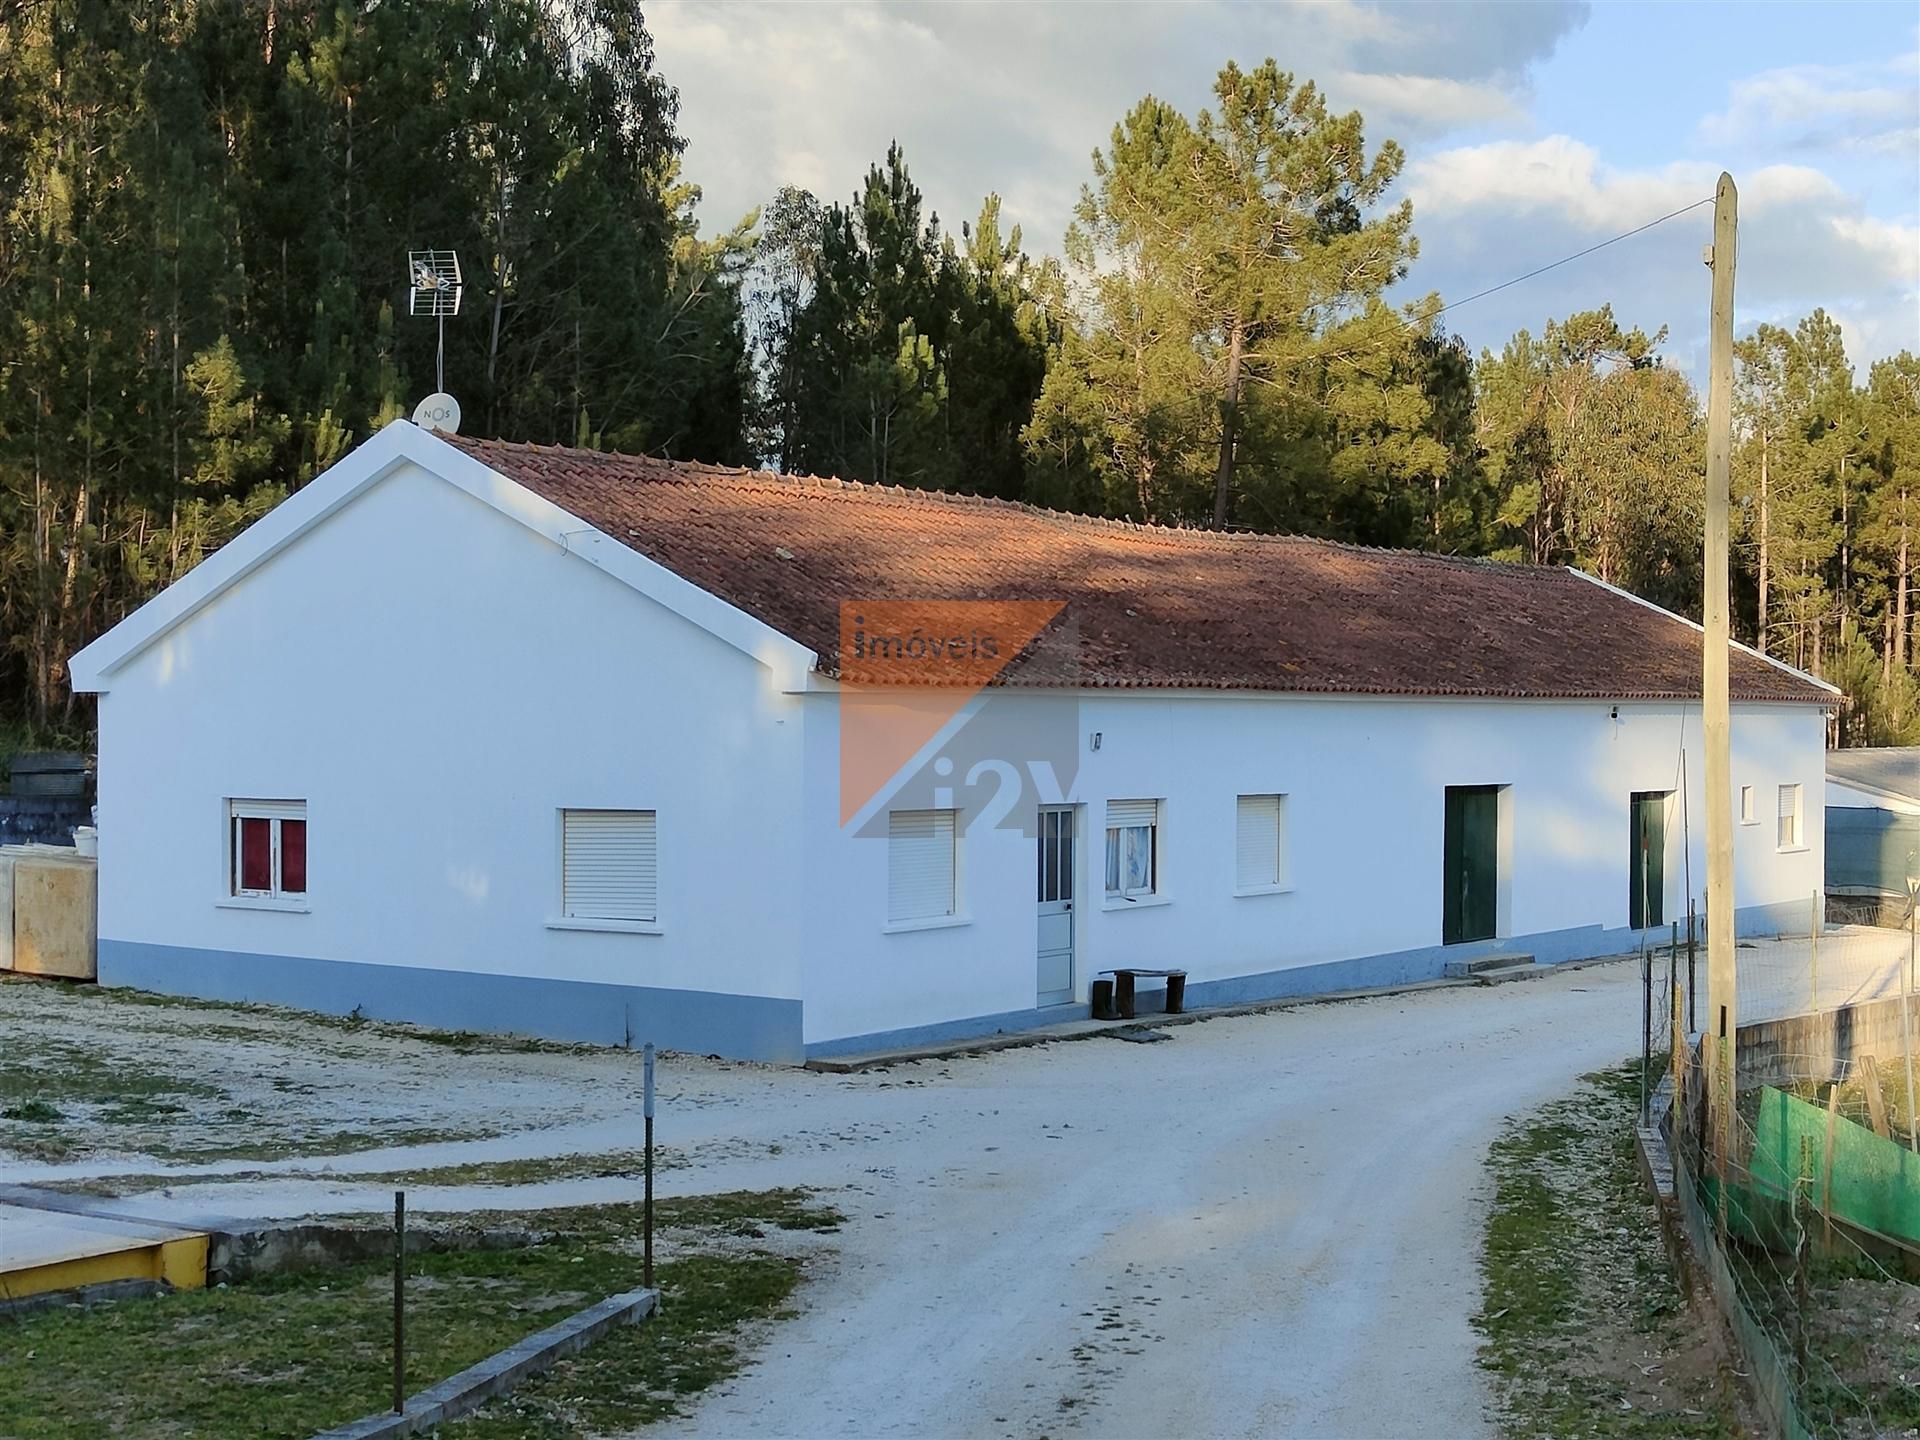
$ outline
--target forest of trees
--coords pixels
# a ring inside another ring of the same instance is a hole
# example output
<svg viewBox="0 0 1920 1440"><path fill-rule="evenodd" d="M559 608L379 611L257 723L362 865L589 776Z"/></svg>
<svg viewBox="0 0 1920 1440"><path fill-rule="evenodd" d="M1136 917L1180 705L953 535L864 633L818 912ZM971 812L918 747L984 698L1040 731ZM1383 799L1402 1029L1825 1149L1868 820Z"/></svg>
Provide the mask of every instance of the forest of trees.
<svg viewBox="0 0 1920 1440"><path fill-rule="evenodd" d="M245 0L49 0L0 13L0 726L82 739L91 717L65 689L65 657L433 388L433 327L406 317L404 259L410 247L457 248L468 275L465 313L447 328L447 371L470 432L950 489L1161 523L1269 530L1581 568L1665 605L1698 613L1704 449L1702 396L1660 353L1666 334L1622 327L1609 307L1568 315L1476 355L1439 323L1444 298L1385 299L1417 270L1416 216L1395 192L1404 153L1273 63L1221 71L1210 104L1190 115L1149 96L1122 118L1097 152L1060 260L1031 256L992 195L955 235L930 213L897 145L840 201L786 188L722 234L700 234L675 109L635 0ZM1835 738L1848 744L1920 741L1913 629L1920 550L1920 360L1905 352L1856 377L1835 322L1819 310L1790 329L1762 324L1737 346L1735 616L1751 643L1841 684L1851 699Z"/></svg>

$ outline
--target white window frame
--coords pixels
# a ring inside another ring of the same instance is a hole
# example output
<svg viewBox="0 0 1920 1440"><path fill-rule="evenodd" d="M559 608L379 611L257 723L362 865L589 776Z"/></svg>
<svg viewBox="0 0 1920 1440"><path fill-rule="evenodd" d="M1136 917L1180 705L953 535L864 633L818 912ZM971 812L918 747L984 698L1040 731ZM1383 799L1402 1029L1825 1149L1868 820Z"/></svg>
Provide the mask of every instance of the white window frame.
<svg viewBox="0 0 1920 1440"><path fill-rule="evenodd" d="M1106 909L1164 902L1164 859L1163 836L1165 813L1164 798L1111 799L1107 803L1104 831L1103 875ZM1126 843L1121 838L1123 832L1142 829L1147 831L1147 876L1145 886L1129 886L1123 874L1117 889L1110 883L1118 867L1125 867L1125 856L1119 849ZM1142 819L1138 807L1151 806L1150 818Z"/></svg>
<svg viewBox="0 0 1920 1440"><path fill-rule="evenodd" d="M1251 896L1281 893L1291 890L1288 844L1288 796L1283 792L1237 794L1235 804L1234 895ZM1243 845L1250 822L1272 826L1272 873L1267 879L1251 880L1245 873L1248 867ZM1258 812L1269 812L1249 816L1247 802L1261 802L1252 807Z"/></svg>
<svg viewBox="0 0 1920 1440"><path fill-rule="evenodd" d="M309 847L307 887L299 892L284 890L282 870L282 822L292 819L308 825L307 801L284 799L277 800L230 797L225 801L225 881L222 898L217 903L223 907L301 912L308 910L311 887L311 851ZM240 833L242 820L263 820L269 823L270 885L265 889L243 888L241 877ZM311 825L306 829L310 848Z"/></svg>
<svg viewBox="0 0 1920 1440"><path fill-rule="evenodd" d="M548 929L649 935L661 933L660 835L659 812L655 809L613 806L569 806L558 809L555 821L555 891L558 913L548 921ZM643 824L650 845L653 874L652 905L636 904L634 910L651 909L651 915L576 913L585 908L570 901L567 871L567 837L569 816L627 816Z"/></svg>
<svg viewBox="0 0 1920 1440"><path fill-rule="evenodd" d="M961 811L948 807L889 810L885 906L883 932L898 933L951 927L970 923L963 904L964 885L963 834ZM905 842L923 843L939 839L943 830L947 841L948 886L945 909L914 910L913 914L896 910L896 862L906 858ZM929 825L932 835L903 834L904 827Z"/></svg>
<svg viewBox="0 0 1920 1440"><path fill-rule="evenodd" d="M1797 782L1781 783L1778 788L1779 807L1777 811L1776 848L1780 853L1805 850L1804 795L1802 786ZM1791 821L1791 837L1784 835L1779 827ZM1791 808L1786 808L1790 796Z"/></svg>
<svg viewBox="0 0 1920 1440"><path fill-rule="evenodd" d="M1743 825L1757 825L1757 796L1756 787L1751 784L1744 784L1739 787L1739 806L1738 811L1739 823Z"/></svg>

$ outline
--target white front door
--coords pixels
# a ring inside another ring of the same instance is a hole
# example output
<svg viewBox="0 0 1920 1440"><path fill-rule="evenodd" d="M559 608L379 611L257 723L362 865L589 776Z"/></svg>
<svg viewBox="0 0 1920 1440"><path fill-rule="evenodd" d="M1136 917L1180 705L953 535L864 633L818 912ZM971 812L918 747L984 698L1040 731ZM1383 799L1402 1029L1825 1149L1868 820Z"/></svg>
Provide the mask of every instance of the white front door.
<svg viewBox="0 0 1920 1440"><path fill-rule="evenodd" d="M1071 1003L1075 994L1074 961L1074 894L1076 810L1072 807L1048 807L1039 811L1038 860L1038 917L1037 1004L1044 1005Z"/></svg>

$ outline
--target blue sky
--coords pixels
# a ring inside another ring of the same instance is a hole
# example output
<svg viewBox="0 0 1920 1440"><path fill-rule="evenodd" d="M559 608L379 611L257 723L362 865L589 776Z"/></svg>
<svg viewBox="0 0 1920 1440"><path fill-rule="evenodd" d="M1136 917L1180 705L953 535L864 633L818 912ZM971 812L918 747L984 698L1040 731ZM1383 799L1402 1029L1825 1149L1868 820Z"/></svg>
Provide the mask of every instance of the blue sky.
<svg viewBox="0 0 1920 1440"><path fill-rule="evenodd" d="M1203 103L1220 64L1272 57L1367 117L1370 140L1393 136L1409 153L1398 194L1412 197L1423 253L1399 298L1460 298L1711 193L1719 169L1731 169L1742 191L1739 323L1792 322L1818 304L1840 318L1857 364L1920 345L1920 25L1913 4L1803 4L1360 3L916 5L670 0L648 9L662 74L681 91L687 177L705 188L704 223L725 226L788 182L843 198L896 137L929 199L951 229L997 190L1031 250L1055 253L1094 149L1129 106L1150 91L1190 111ZM1668 356L1697 375L1703 361L1707 279L1699 257L1711 222L1704 210L1446 317L1475 347L1500 345L1513 331L1608 300L1627 323L1669 330Z"/></svg>

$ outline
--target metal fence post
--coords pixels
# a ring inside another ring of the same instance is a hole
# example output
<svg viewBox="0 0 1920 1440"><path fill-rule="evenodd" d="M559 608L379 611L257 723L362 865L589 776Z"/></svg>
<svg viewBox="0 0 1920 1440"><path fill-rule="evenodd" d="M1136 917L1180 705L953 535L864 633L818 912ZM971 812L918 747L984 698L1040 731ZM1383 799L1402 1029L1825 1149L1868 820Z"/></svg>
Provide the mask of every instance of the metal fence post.
<svg viewBox="0 0 1920 1440"><path fill-rule="evenodd" d="M403 1190L396 1190L394 1200L393 1311L393 1384L392 1409L395 1414L403 1414L405 1405L405 1198Z"/></svg>
<svg viewBox="0 0 1920 1440"><path fill-rule="evenodd" d="M1646 1123L1650 1115L1649 1072L1651 1062L1653 969L1651 956L1646 948L1643 929L1641 954L1643 989L1643 1040L1640 1073L1640 1117L1642 1124Z"/></svg>
<svg viewBox="0 0 1920 1440"><path fill-rule="evenodd" d="M1688 902L1688 922L1687 945L1688 964L1687 979L1687 1029L1690 1036L1696 1029L1695 1005L1696 981L1695 967L1696 959L1696 920L1694 899L1690 894Z"/></svg>
<svg viewBox="0 0 1920 1440"><path fill-rule="evenodd" d="M644 1238L643 1285L650 1290L654 1285L654 1198L653 1191L654 1173L655 1053L653 1044L649 1041L644 1048L643 1118L644 1122L644 1201L643 1212Z"/></svg>

